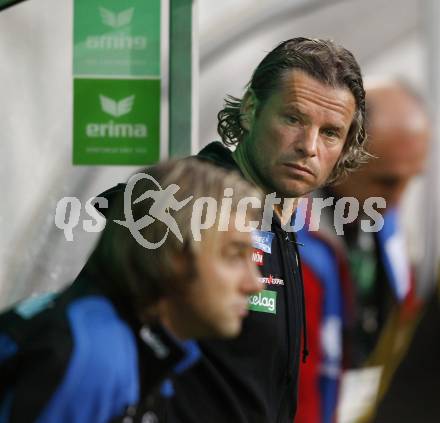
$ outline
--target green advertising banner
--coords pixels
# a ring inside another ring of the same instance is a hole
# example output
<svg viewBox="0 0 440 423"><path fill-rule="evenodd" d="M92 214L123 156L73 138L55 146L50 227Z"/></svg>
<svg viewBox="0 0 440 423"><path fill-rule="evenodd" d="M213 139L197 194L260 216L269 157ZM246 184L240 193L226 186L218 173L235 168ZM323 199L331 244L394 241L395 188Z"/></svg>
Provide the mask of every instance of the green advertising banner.
<svg viewBox="0 0 440 423"><path fill-rule="evenodd" d="M84 75L153 76L160 77L160 0L76 0L74 8L74 75Z"/></svg>
<svg viewBox="0 0 440 423"><path fill-rule="evenodd" d="M74 6L73 117L73 163L79 165L144 165L156 163L160 157L160 125L161 93L160 66L160 23L161 19L160 0L75 0Z"/></svg>
<svg viewBox="0 0 440 423"><path fill-rule="evenodd" d="M135 165L152 164L159 160L160 150L159 136L160 132L160 80L132 80L80 79L76 78L74 82L74 141L73 160L74 164L131 164Z"/></svg>

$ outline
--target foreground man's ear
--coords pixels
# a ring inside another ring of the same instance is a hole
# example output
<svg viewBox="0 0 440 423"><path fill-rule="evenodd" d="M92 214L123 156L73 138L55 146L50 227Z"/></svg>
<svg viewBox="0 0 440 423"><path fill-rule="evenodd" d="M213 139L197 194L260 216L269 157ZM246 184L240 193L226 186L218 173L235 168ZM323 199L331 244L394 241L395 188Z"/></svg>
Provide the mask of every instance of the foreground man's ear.
<svg viewBox="0 0 440 423"><path fill-rule="evenodd" d="M249 88L245 94L242 100L240 110L240 123L243 129L250 133L254 122L255 116L258 104L258 101L253 90Z"/></svg>
<svg viewBox="0 0 440 423"><path fill-rule="evenodd" d="M179 296L183 295L189 284L195 280L197 276L197 253L188 249L184 249L184 250L180 252L173 255L172 266L174 277L173 291L178 293Z"/></svg>

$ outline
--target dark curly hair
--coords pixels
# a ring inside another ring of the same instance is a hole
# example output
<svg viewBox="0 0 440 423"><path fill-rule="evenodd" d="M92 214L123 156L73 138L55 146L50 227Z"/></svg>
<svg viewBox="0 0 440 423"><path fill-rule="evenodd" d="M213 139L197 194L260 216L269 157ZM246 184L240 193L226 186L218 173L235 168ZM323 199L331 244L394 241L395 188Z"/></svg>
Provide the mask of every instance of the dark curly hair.
<svg viewBox="0 0 440 423"><path fill-rule="evenodd" d="M298 37L283 42L265 56L254 72L246 88L252 90L258 100L259 110L275 89L281 88L283 77L286 72L297 69L302 71L319 81L333 87L347 87L353 95L356 103L356 112L349 130L342 154L327 182L329 184L335 182L350 171L355 169L371 156L365 151L366 132L364 127L365 121L365 93L360 68L351 52L329 40L313 39ZM229 95L225 100L225 106L218 114L218 132L224 144L228 146L236 145L243 140L247 132L242 126L240 121L241 115L240 111L242 100Z"/></svg>

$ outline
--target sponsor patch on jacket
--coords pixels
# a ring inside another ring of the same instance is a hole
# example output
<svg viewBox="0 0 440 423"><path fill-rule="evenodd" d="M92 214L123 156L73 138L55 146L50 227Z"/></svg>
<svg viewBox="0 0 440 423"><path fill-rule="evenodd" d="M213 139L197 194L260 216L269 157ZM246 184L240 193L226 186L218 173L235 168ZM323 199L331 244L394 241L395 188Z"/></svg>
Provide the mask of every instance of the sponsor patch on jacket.
<svg viewBox="0 0 440 423"><path fill-rule="evenodd" d="M277 285L284 286L284 280L280 278L273 277L272 275L269 275L269 277L260 277L258 278L261 283L269 285Z"/></svg>
<svg viewBox="0 0 440 423"><path fill-rule="evenodd" d="M276 304L277 292L267 290L263 290L257 294L249 296L248 303L248 309L254 311L267 313L276 314Z"/></svg>
<svg viewBox="0 0 440 423"><path fill-rule="evenodd" d="M258 266L262 266L263 264L263 259L264 253L262 250L254 248L252 255L252 261L256 263Z"/></svg>
<svg viewBox="0 0 440 423"><path fill-rule="evenodd" d="M271 246L274 235L274 233L269 231L265 231L255 230L252 233L253 247L269 254L271 253Z"/></svg>

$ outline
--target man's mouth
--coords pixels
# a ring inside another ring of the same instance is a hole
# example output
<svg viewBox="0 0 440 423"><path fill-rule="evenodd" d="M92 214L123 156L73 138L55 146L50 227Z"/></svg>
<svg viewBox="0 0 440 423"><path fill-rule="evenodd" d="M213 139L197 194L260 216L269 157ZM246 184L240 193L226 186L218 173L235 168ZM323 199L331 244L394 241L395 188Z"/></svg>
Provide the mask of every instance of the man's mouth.
<svg viewBox="0 0 440 423"><path fill-rule="evenodd" d="M286 168L287 167L296 173L303 173L308 174L314 176L314 172L309 168L305 166L303 166L296 164L289 163L285 163Z"/></svg>

